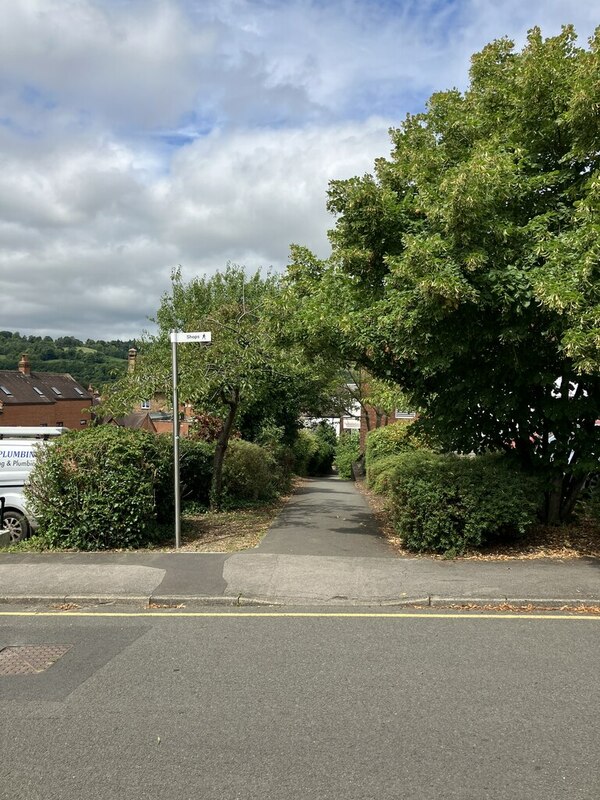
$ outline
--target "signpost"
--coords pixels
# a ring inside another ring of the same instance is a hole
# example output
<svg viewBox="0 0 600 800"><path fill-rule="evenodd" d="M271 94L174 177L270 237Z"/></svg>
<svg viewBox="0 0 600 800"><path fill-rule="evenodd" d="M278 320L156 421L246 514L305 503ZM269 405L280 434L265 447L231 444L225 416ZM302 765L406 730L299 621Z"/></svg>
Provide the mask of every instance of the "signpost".
<svg viewBox="0 0 600 800"><path fill-rule="evenodd" d="M179 550L181 543L181 502L179 456L179 441L180 435L178 389L177 343L201 343L207 345L211 343L211 332L183 332L172 329L170 336L172 350L173 424L174 470L175 529L175 547Z"/></svg>

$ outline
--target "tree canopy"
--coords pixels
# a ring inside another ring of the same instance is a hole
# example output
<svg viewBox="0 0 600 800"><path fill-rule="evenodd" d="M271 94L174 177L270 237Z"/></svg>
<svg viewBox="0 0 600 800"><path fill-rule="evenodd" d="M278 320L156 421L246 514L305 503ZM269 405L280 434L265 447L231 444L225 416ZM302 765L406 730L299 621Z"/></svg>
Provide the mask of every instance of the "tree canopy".
<svg viewBox="0 0 600 800"><path fill-rule="evenodd" d="M289 279L302 302L307 327L316 340L354 358L375 376L399 384L413 406L424 409L423 421L448 448L464 452L505 449L517 453L523 464L554 474L554 491L549 493L548 518L555 519L569 512L585 472L597 466L600 449L600 430L594 423L600 416L600 256L598 209L600 194L600 28L585 49L577 46L574 30L566 26L560 35L546 39L534 28L520 53L508 39L495 40L472 58L469 89L433 93L423 113L408 116L392 133L392 156L376 161L373 174L330 183L328 207L338 218L330 234L332 257L321 262L303 248L293 248Z"/></svg>
<svg viewBox="0 0 600 800"><path fill-rule="evenodd" d="M213 505L220 505L222 464L229 439L235 427L241 427L248 438L258 438L267 425L281 429L283 436L291 440L297 428L300 412L322 405L327 382L314 363L309 362L300 348L283 341L281 333L288 325L292 310L280 301L280 282L278 276L256 274L249 275L240 267L229 265L225 271L184 283L179 270L173 274L172 291L164 295L157 313L158 333L142 342L135 373L127 376L106 404L106 408L121 413L143 398L158 392L169 398L171 390L171 347L169 334L172 329L187 331L212 331L211 346L192 344L178 346L180 398L191 404L196 412L207 412L223 420L216 448L213 476Z"/></svg>

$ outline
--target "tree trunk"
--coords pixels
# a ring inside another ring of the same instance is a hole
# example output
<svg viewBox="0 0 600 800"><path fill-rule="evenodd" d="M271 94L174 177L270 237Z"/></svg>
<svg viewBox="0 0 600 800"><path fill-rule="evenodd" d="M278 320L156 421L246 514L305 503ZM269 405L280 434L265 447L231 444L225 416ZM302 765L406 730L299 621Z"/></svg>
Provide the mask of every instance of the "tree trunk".
<svg viewBox="0 0 600 800"><path fill-rule="evenodd" d="M551 488L546 494L546 506L545 523L551 525L558 525L569 521L581 492L585 485L588 477L587 475L577 478L567 475L563 477L555 477L552 482Z"/></svg>
<svg viewBox="0 0 600 800"><path fill-rule="evenodd" d="M546 523L550 525L559 525L561 521L562 489L563 483L562 477L556 477L552 482L552 488L547 492L546 509Z"/></svg>
<svg viewBox="0 0 600 800"><path fill-rule="evenodd" d="M239 390L236 389L232 394L231 398L225 400L228 410L227 416L222 430L217 442L213 463L213 472L210 495L210 509L217 511L221 509L222 501L222 478L224 458L239 405Z"/></svg>
<svg viewBox="0 0 600 800"><path fill-rule="evenodd" d="M563 522L567 522L571 516L578 498L585 485L589 475L586 474L582 477L570 481L569 488L563 501L561 512L561 518Z"/></svg>

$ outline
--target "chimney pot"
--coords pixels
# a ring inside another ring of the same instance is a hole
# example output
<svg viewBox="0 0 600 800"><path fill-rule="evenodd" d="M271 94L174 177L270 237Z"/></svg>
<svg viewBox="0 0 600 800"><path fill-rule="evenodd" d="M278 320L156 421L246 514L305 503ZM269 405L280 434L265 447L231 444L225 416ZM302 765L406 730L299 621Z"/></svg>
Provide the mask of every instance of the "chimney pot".
<svg viewBox="0 0 600 800"><path fill-rule="evenodd" d="M31 370L29 359L27 353L23 353L19 362L18 367L18 371L22 374L26 376L30 376Z"/></svg>
<svg viewBox="0 0 600 800"><path fill-rule="evenodd" d="M128 352L128 373L132 373L135 371L137 352L137 348L131 347Z"/></svg>

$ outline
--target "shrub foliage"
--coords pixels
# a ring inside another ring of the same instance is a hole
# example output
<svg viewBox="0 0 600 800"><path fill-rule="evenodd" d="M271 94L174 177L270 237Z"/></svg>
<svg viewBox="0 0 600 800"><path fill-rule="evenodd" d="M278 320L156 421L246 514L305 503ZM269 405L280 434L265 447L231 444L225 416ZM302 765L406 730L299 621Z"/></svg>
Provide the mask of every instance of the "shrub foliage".
<svg viewBox="0 0 600 800"><path fill-rule="evenodd" d="M488 455L473 457L465 457L422 450L397 454L393 467L388 462L385 488L390 500L394 522L406 548L417 552L430 551L452 556L462 554L467 549L485 544L498 535L522 535L535 520L542 488L538 480L519 471L507 457Z"/></svg>
<svg viewBox="0 0 600 800"><path fill-rule="evenodd" d="M360 444L358 431L350 431L341 433L337 443L335 454L335 464L339 477L343 479L352 479L353 475L352 470L352 466L358 459L360 455Z"/></svg>
<svg viewBox="0 0 600 800"><path fill-rule="evenodd" d="M172 462L167 441L145 431L106 426L68 433L40 452L27 489L29 500L39 525L39 531L50 547L89 550L140 546L154 537L157 526L172 510L168 487L172 487Z"/></svg>
<svg viewBox="0 0 600 800"><path fill-rule="evenodd" d="M267 449L256 444L241 440L232 440L226 453L223 471L223 483L225 495L229 504L241 501L266 501L271 500L276 496L278 488L277 483L278 470L275 458Z"/></svg>
<svg viewBox="0 0 600 800"><path fill-rule="evenodd" d="M367 472L376 460L425 447L426 443L419 432L415 423L407 423L397 422L397 423L384 426L369 432L366 442L365 457Z"/></svg>
<svg viewBox="0 0 600 800"><path fill-rule="evenodd" d="M332 469L337 439L333 429L328 423L321 423L311 430L301 429L293 445L293 451L295 463L296 474L314 476L329 474Z"/></svg>

